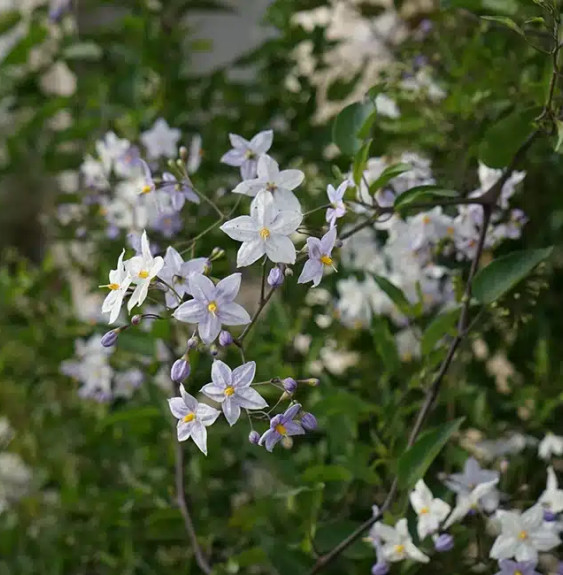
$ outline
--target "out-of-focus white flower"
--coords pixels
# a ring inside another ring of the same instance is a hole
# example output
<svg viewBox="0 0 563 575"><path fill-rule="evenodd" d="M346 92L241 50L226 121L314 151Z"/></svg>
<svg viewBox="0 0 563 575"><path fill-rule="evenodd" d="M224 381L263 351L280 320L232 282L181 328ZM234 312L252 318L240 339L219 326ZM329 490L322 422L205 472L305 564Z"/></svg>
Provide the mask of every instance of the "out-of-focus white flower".
<svg viewBox="0 0 563 575"><path fill-rule="evenodd" d="M408 327L395 333L395 340L397 347L398 354L401 360L407 362L420 358L421 352L420 334L414 327Z"/></svg>
<svg viewBox="0 0 563 575"><path fill-rule="evenodd" d="M60 61L53 64L49 70L40 77L40 86L43 92L48 95L67 97L71 96L75 93L77 85L77 80L75 75L65 62Z"/></svg>
<svg viewBox="0 0 563 575"><path fill-rule="evenodd" d="M547 483L546 488L538 500L538 503L541 504L544 509L554 514L559 513L563 511L563 490L558 488L558 481L554 470L552 466L549 466L547 470Z"/></svg>
<svg viewBox="0 0 563 575"><path fill-rule="evenodd" d="M6 452L0 453L0 513L6 509L12 501L16 501L25 495L29 489L32 477L31 471L23 462L17 454Z"/></svg>
<svg viewBox="0 0 563 575"><path fill-rule="evenodd" d="M406 519L400 519L393 528L380 522L375 524L372 532L384 542L382 549L382 553L385 560L391 562L397 562L409 558L419 562L425 563L429 562L429 558L415 546L409 533Z"/></svg>
<svg viewBox="0 0 563 575"><path fill-rule="evenodd" d="M151 129L143 132L140 139L147 151L149 159L157 159L161 157L172 158L176 156L177 152L177 145L181 135L180 129L170 128L165 119L158 118Z"/></svg>
<svg viewBox="0 0 563 575"><path fill-rule="evenodd" d="M539 457L545 460L549 459L553 455L559 456L563 455L563 436L557 436L550 432L548 432L540 443L538 447L538 451Z"/></svg>
<svg viewBox="0 0 563 575"><path fill-rule="evenodd" d="M396 119L400 117L400 112L395 101L385 94L379 92L375 99L376 110L379 115L388 117L392 119Z"/></svg>
<svg viewBox="0 0 563 575"><path fill-rule="evenodd" d="M416 484L414 489L409 496L411 504L418 517L417 529L418 535L421 540L430 535L438 531L440 524L448 515L451 509L447 503L438 498L434 498L431 491L421 478Z"/></svg>
<svg viewBox="0 0 563 575"><path fill-rule="evenodd" d="M448 528L454 523L463 519L471 512L479 509L481 505L481 501L491 493L495 491L498 483L498 478L491 481L479 484L470 491L458 493L456 505L449 517L444 525L445 530Z"/></svg>
<svg viewBox="0 0 563 575"><path fill-rule="evenodd" d="M250 180L256 178L257 174L257 166L259 158L269 150L273 141L273 130L266 130L258 133L249 141L236 134L229 134L230 141L233 148L223 155L221 162L231 166L240 167L240 173L243 180Z"/></svg>
<svg viewBox="0 0 563 575"><path fill-rule="evenodd" d="M109 324L115 323L119 315L123 301L132 279L123 262L123 258L125 251L124 249L119 256L116 269L109 272L109 283L105 286L100 287L106 287L110 290L105 299L102 305L102 313L109 313Z"/></svg>

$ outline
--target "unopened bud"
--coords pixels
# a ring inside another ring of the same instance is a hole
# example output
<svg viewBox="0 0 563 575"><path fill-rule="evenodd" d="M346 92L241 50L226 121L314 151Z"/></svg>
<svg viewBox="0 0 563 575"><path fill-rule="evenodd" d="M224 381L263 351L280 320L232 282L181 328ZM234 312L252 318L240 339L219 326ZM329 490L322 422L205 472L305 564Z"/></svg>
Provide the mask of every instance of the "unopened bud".
<svg viewBox="0 0 563 575"><path fill-rule="evenodd" d="M218 354L218 349L216 345L214 344L212 345L211 345L209 349L210 349L210 354L213 356L211 357L216 357Z"/></svg>
<svg viewBox="0 0 563 575"><path fill-rule="evenodd" d="M255 444L256 445L259 443L260 437L259 433L257 431L253 430L249 433L248 439L251 444Z"/></svg>
<svg viewBox="0 0 563 575"><path fill-rule="evenodd" d="M552 522L556 521L557 517L557 514L553 513L553 512L546 509L544 511L544 521L548 522Z"/></svg>
<svg viewBox="0 0 563 575"><path fill-rule="evenodd" d="M179 149L179 154L180 158L184 163L188 161L189 155L188 149L184 146L181 146Z"/></svg>
<svg viewBox="0 0 563 575"><path fill-rule="evenodd" d="M197 336L193 336L188 340L187 345L187 347L188 351L197 347L199 343Z"/></svg>
<svg viewBox="0 0 563 575"><path fill-rule="evenodd" d="M181 159L177 159L175 163L178 168L182 169L184 167L184 163Z"/></svg>
<svg viewBox="0 0 563 575"><path fill-rule="evenodd" d="M290 394L293 394L296 390L298 385L295 379L288 377L283 380L283 387L286 392Z"/></svg>
<svg viewBox="0 0 563 575"><path fill-rule="evenodd" d="M389 571L389 567L387 563L383 561L379 561L373 565L371 570L371 574L374 575L386 575Z"/></svg>
<svg viewBox="0 0 563 575"><path fill-rule="evenodd" d="M167 162L168 167L173 170L176 168L176 164L174 160L170 159Z"/></svg>
<svg viewBox="0 0 563 575"><path fill-rule="evenodd" d="M142 315L138 314L135 314L131 319L131 324L135 326L137 326L141 323L142 319Z"/></svg>
<svg viewBox="0 0 563 575"><path fill-rule="evenodd" d="M313 414L306 411L302 416L301 420L301 424L306 431L312 431L316 429L318 425L317 420Z"/></svg>
<svg viewBox="0 0 563 575"><path fill-rule="evenodd" d="M114 346L117 341L120 329L116 329L106 332L101 339L101 342L102 346L106 347L106 348Z"/></svg>
<svg viewBox="0 0 563 575"><path fill-rule="evenodd" d="M232 344L233 342L233 338L229 331L223 330L222 330L219 335L219 343L222 347L226 347Z"/></svg>
<svg viewBox="0 0 563 575"><path fill-rule="evenodd" d="M210 257L210 261L215 261L221 258L225 255L225 250L221 248L217 247L215 247L212 251Z"/></svg>
<svg viewBox="0 0 563 575"><path fill-rule="evenodd" d="M443 552L450 551L454 546L454 539L450 534L444 533L435 538L434 543L435 548L437 552Z"/></svg>
<svg viewBox="0 0 563 575"><path fill-rule="evenodd" d="M174 382L179 383L183 382L190 374L190 364L184 359L182 358L175 361L171 369L170 377Z"/></svg>
<svg viewBox="0 0 563 575"><path fill-rule="evenodd" d="M284 436L281 441L282 446L286 449L291 449L293 446L293 440L292 438L288 436Z"/></svg>
<svg viewBox="0 0 563 575"><path fill-rule="evenodd" d="M314 387L318 386L320 384L320 380L317 378L307 378L309 379L299 380L299 381L308 385Z"/></svg>
<svg viewBox="0 0 563 575"><path fill-rule="evenodd" d="M277 265L276 267L272 268L269 273L267 279L267 284L274 288L280 287L284 281L284 275L281 270Z"/></svg>
<svg viewBox="0 0 563 575"><path fill-rule="evenodd" d="M284 272L285 277L289 277L293 276L293 272L292 268L288 267L285 267Z"/></svg>

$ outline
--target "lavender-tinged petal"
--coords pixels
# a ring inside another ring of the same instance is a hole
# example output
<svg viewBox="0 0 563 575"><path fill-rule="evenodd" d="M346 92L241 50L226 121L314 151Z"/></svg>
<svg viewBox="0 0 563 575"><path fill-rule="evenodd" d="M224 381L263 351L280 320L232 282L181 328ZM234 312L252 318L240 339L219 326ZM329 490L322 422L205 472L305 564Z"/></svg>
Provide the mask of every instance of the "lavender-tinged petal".
<svg viewBox="0 0 563 575"><path fill-rule="evenodd" d="M316 287L320 282L322 278L323 274L323 264L318 260L314 260L310 259L305 262L303 269L297 281L300 284L312 281Z"/></svg>
<svg viewBox="0 0 563 575"><path fill-rule="evenodd" d="M198 407L198 403L196 399L186 391L184 385L179 386L181 397L186 405L190 412L195 412Z"/></svg>
<svg viewBox="0 0 563 575"><path fill-rule="evenodd" d="M235 396L237 403L242 407L249 409L262 409L268 406L267 402L260 395L255 389L249 387L247 388L237 389Z"/></svg>
<svg viewBox="0 0 563 575"><path fill-rule="evenodd" d="M185 199L186 199L183 194L179 193L177 190L173 190L171 198L172 204L172 208L177 212L179 212L183 207L185 203Z"/></svg>
<svg viewBox="0 0 563 575"><path fill-rule="evenodd" d="M191 436L194 442L203 454L207 455L207 432L205 426L201 422L196 420L193 425Z"/></svg>
<svg viewBox="0 0 563 575"><path fill-rule="evenodd" d="M303 182L305 175L301 170L293 169L288 169L280 172L278 179L278 184L280 188L283 188L288 190L292 190L299 186Z"/></svg>
<svg viewBox="0 0 563 575"><path fill-rule="evenodd" d="M232 384L236 389L240 389L244 387L248 387L252 382L255 376L256 369L256 365L255 361L249 361L234 369L232 373Z"/></svg>
<svg viewBox="0 0 563 575"><path fill-rule="evenodd" d="M232 385L233 381L232 371L229 366L220 360L216 360L212 363L211 374L213 382L222 388L222 392L227 387Z"/></svg>
<svg viewBox="0 0 563 575"><path fill-rule="evenodd" d="M291 211L285 210L278 213L274 220L269 227L270 231L282 235L288 235L296 231L302 221L303 217L299 211Z"/></svg>
<svg viewBox="0 0 563 575"><path fill-rule="evenodd" d="M296 196L293 192L284 188L278 188L275 192L274 197L275 205L278 210L283 211L289 211L300 212L302 211L300 202Z"/></svg>
<svg viewBox="0 0 563 575"><path fill-rule="evenodd" d="M197 419L201 422L206 426L210 426L216 421L219 416L221 412L218 410L204 403L199 403L196 413Z"/></svg>
<svg viewBox="0 0 563 575"><path fill-rule="evenodd" d="M249 216L240 216L223 224L220 229L232 239L242 242L249 242L257 239L259 230L254 219Z"/></svg>
<svg viewBox="0 0 563 575"><path fill-rule="evenodd" d="M321 238L320 243L320 249L323 254L330 255L335 244L337 235L337 231L336 228L332 228Z"/></svg>
<svg viewBox="0 0 563 575"><path fill-rule="evenodd" d="M180 254L179 254L177 250L170 246L166 249L165 259L166 267L172 267L176 271L180 269L184 261Z"/></svg>
<svg viewBox="0 0 563 575"><path fill-rule="evenodd" d="M201 203L201 199L200 198L189 185L184 185L182 188L182 192L186 200L187 200L195 204L199 204Z"/></svg>
<svg viewBox="0 0 563 575"><path fill-rule="evenodd" d="M223 403L222 408L226 418L230 426L232 426L236 423L240 416L241 410L240 405L231 398L233 397L227 397Z"/></svg>
<svg viewBox="0 0 563 575"><path fill-rule="evenodd" d="M267 155L262 155L259 159L257 169L258 177L268 182L276 182L280 173L278 163L274 159Z"/></svg>
<svg viewBox="0 0 563 575"><path fill-rule="evenodd" d="M202 274L193 274L189 280L189 288L195 299L207 304L210 302L215 300L216 294L215 286L210 279Z"/></svg>
<svg viewBox="0 0 563 575"><path fill-rule="evenodd" d="M286 433L288 436L299 435L304 435L305 431L302 426L297 422L293 421L289 421L284 425L286 429Z"/></svg>
<svg viewBox="0 0 563 575"><path fill-rule="evenodd" d="M233 302L220 305L217 311L217 316L222 324L231 326L246 325L251 322L250 315L240 304Z"/></svg>
<svg viewBox="0 0 563 575"><path fill-rule="evenodd" d="M173 317L182 322L189 323L199 323L204 320L208 314L208 312L204 304L194 299L180 305L174 312Z"/></svg>
<svg viewBox="0 0 563 575"><path fill-rule="evenodd" d="M294 264L296 259L296 252L295 247L291 240L287 236L272 235L264 242L266 254L271 261L275 263L281 263Z"/></svg>
<svg viewBox="0 0 563 575"><path fill-rule="evenodd" d="M181 419L190 412L185 403L181 397L176 397L168 399L169 405L170 410L176 419Z"/></svg>
<svg viewBox="0 0 563 575"><path fill-rule="evenodd" d="M225 388L215 383L210 383L203 386L199 391L214 401L221 403L225 400L225 394L224 392Z"/></svg>
<svg viewBox="0 0 563 575"><path fill-rule="evenodd" d="M208 266L209 262L208 258L200 257L201 258L196 258L186 261L182 266L181 271L181 275L185 277L194 274L204 273Z"/></svg>
<svg viewBox="0 0 563 575"><path fill-rule="evenodd" d="M236 148L230 150L224 154L221 158L220 162L233 167L239 167L245 160L245 150L240 148Z"/></svg>
<svg viewBox="0 0 563 575"><path fill-rule="evenodd" d="M244 160L244 161L240 166L240 172L242 180L251 180L256 179L257 173L257 159L252 158Z"/></svg>
<svg viewBox="0 0 563 575"><path fill-rule="evenodd" d="M283 418L284 424L293 419L297 414L300 410L302 406L298 403L291 406L284 412L282 416Z"/></svg>
<svg viewBox="0 0 563 575"><path fill-rule="evenodd" d="M231 145L235 148L241 148L245 151L249 146L250 142L244 138L236 134L232 133L229 134L229 138Z"/></svg>
<svg viewBox="0 0 563 575"><path fill-rule="evenodd" d="M257 155L261 155L266 153L270 148L273 142L273 130L266 130L258 133L250 140L249 144L249 148Z"/></svg>
<svg viewBox="0 0 563 575"><path fill-rule="evenodd" d="M310 237L307 240L307 247L309 258L314 259L319 259L323 254L321 248L321 242L318 238Z"/></svg>
<svg viewBox="0 0 563 575"><path fill-rule="evenodd" d="M251 241L245 241L238 250L237 257L237 267L244 267L252 264L265 254L265 243L260 239L258 238Z"/></svg>
<svg viewBox="0 0 563 575"><path fill-rule="evenodd" d="M221 323L217 316L210 313L198 324L198 331L200 336L202 340L205 344L209 344L215 341L221 330Z"/></svg>
<svg viewBox="0 0 563 575"><path fill-rule="evenodd" d="M265 189L266 183L258 177L256 179L244 181L238 184L232 191L232 193L246 195L252 197L256 196L260 191Z"/></svg>
<svg viewBox="0 0 563 575"><path fill-rule="evenodd" d="M232 302L239 292L241 283L241 273L234 273L219 281L216 287L216 293L215 300L221 308L221 304Z"/></svg>
<svg viewBox="0 0 563 575"><path fill-rule="evenodd" d="M193 428L193 422L186 423L179 419L177 426L177 435L178 441L183 441L187 440L190 436L192 432Z"/></svg>
<svg viewBox="0 0 563 575"><path fill-rule="evenodd" d="M259 444L264 446L268 452L272 452L274 446L283 438L276 430L270 429L264 433L260 439Z"/></svg>

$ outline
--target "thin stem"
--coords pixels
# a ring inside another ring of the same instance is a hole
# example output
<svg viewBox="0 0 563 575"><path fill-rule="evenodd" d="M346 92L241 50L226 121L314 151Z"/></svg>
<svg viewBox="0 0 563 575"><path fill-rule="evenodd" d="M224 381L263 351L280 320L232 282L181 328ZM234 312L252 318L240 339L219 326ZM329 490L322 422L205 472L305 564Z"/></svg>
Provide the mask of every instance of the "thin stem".
<svg viewBox="0 0 563 575"><path fill-rule="evenodd" d="M262 300L257 310L252 318L250 323L246 327L241 335L237 340L237 345L242 346L243 341L255 324L259 316L273 295L276 288L272 287Z"/></svg>

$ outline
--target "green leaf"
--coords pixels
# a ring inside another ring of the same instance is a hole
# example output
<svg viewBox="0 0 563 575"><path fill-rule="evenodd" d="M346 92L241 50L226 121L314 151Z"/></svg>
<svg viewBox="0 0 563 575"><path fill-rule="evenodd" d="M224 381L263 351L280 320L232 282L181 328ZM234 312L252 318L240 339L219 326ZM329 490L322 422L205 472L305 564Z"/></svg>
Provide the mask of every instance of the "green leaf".
<svg viewBox="0 0 563 575"><path fill-rule="evenodd" d="M364 144L358 153L355 157L353 168L353 172L354 182L359 185L368 160L370 147L373 140L369 138Z"/></svg>
<svg viewBox="0 0 563 575"><path fill-rule="evenodd" d="M403 454L398 460L397 475L399 487L403 489L411 489L418 480L422 478L431 464L438 455L449 439L459 428L465 418L459 418L434 429L428 431L421 435L414 445Z"/></svg>
<svg viewBox="0 0 563 575"><path fill-rule="evenodd" d="M478 272L473 280L472 292L475 298L483 304L490 304L499 298L523 279L541 262L550 256L554 247L541 249L517 251L497 259Z"/></svg>
<svg viewBox="0 0 563 575"><path fill-rule="evenodd" d="M386 319L381 317L374 319L373 329L374 343L377 351L381 358L386 369L390 374L394 373L399 369L401 364L397 351L395 339L391 333Z"/></svg>
<svg viewBox="0 0 563 575"><path fill-rule="evenodd" d="M403 173L408 171L412 169L412 165L405 163L397 163L386 168L381 174L370 186L370 193L373 193L378 190L382 188L392 179Z"/></svg>
<svg viewBox="0 0 563 575"><path fill-rule="evenodd" d="M556 144L553 150L559 153L563 153L563 121L556 119L555 122L556 122L557 132L557 139Z"/></svg>
<svg viewBox="0 0 563 575"><path fill-rule="evenodd" d="M511 18L504 16L481 16L482 19L498 23L503 25L515 32L523 37L525 36L524 32Z"/></svg>
<svg viewBox="0 0 563 575"><path fill-rule="evenodd" d="M98 60L103 56L103 52L100 46L93 42L82 42L69 45L63 52L63 57L67 59L86 60Z"/></svg>
<svg viewBox="0 0 563 575"><path fill-rule="evenodd" d="M460 311L460 307L457 308L436 316L426 328L422 336L421 345L421 352L423 356L427 356L432 351L439 340L447 334L452 333L454 327L455 327Z"/></svg>
<svg viewBox="0 0 563 575"><path fill-rule="evenodd" d="M362 103L358 102L350 105L343 109L334 120L332 130L332 137L334 142L340 149L342 153L352 156L358 152L361 148L363 143L360 131L367 136L374 120L375 105L370 101Z"/></svg>
<svg viewBox="0 0 563 575"><path fill-rule="evenodd" d="M458 197L458 193L452 190L441 188L440 186L428 185L423 185L412 188L399 195L395 200L394 205L395 208L400 208L415 202L424 202L443 197Z"/></svg>
<svg viewBox="0 0 563 575"><path fill-rule="evenodd" d="M512 113L490 127L486 132L479 146L479 159L488 166L492 168L504 168L509 164L516 152L528 136L534 130L533 122L540 110L536 107L523 110L519 110Z"/></svg>
<svg viewBox="0 0 563 575"><path fill-rule="evenodd" d="M336 481L352 481L352 473L347 469L338 465L317 465L307 468L302 476L303 481L314 483Z"/></svg>
<svg viewBox="0 0 563 575"><path fill-rule="evenodd" d="M4 13L0 15L0 35L6 33L18 23L21 19L21 15L19 11L12 10Z"/></svg>
<svg viewBox="0 0 563 575"><path fill-rule="evenodd" d="M143 407L128 409L123 409L108 415L102 420L100 422L100 429L104 429L117 423L134 421L135 420L145 420L149 418L158 417L162 415L161 410L153 406L146 406L148 407Z"/></svg>
<svg viewBox="0 0 563 575"><path fill-rule="evenodd" d="M403 314L408 315L412 314L412 307L409 301L404 294L402 290L384 277L377 275L372 276L380 288L392 301Z"/></svg>

